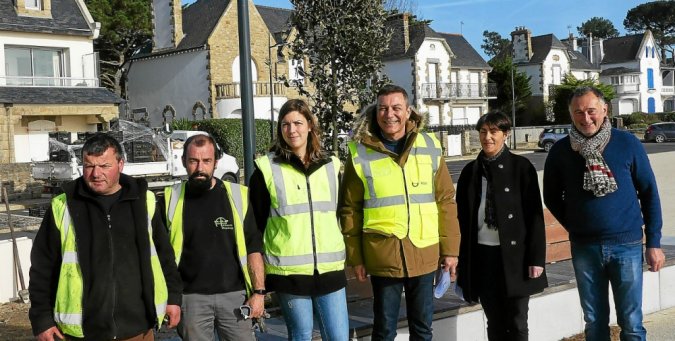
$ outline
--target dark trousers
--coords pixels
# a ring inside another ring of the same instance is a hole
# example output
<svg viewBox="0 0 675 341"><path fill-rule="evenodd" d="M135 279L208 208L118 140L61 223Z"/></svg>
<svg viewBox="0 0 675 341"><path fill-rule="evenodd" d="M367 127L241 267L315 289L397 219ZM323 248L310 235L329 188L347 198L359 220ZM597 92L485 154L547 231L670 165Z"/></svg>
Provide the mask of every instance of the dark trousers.
<svg viewBox="0 0 675 341"><path fill-rule="evenodd" d="M410 334L410 340L423 341L432 339L432 331L431 327L433 315L433 286L434 272L428 274L414 277L394 278L371 276L371 282L373 290L374 300L373 306L374 314L373 330L371 340L376 341L384 340L389 341L395 339L402 292L405 287L405 292L408 326Z"/></svg>
<svg viewBox="0 0 675 341"><path fill-rule="evenodd" d="M512 341L528 341L528 310L529 296L523 297L507 297L505 279L500 246L487 246L478 244L479 263L478 289L480 301L487 319L487 326L488 340L493 341L507 340Z"/></svg>

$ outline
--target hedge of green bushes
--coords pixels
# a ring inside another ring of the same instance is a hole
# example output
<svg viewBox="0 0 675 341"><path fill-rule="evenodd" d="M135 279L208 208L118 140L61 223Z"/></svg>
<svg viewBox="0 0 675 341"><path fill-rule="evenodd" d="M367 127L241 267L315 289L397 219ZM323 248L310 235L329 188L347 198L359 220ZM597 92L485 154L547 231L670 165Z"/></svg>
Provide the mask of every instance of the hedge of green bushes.
<svg viewBox="0 0 675 341"><path fill-rule="evenodd" d="M653 123L662 122L675 122L675 112L659 113L648 114L641 112L635 112L629 115L622 115L618 117L623 118L623 125L631 129L636 129L645 128L649 125Z"/></svg>

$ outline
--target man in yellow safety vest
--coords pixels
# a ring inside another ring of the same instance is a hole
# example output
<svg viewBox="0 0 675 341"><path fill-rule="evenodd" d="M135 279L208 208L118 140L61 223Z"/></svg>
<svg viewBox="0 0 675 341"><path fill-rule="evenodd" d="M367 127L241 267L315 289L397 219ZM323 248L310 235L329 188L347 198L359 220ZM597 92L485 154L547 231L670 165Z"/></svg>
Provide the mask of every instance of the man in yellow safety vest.
<svg viewBox="0 0 675 341"><path fill-rule="evenodd" d="M153 329L160 327L166 316L170 328L179 324L182 283L175 264L174 255L158 211L153 193L148 191L146 181L121 174L124 164L122 148L111 134L97 133L86 141L82 149L83 176L62 186L64 193L53 199L35 239L31 253L30 286L31 307L29 313L33 331L39 341L52 341L57 339L120 340L148 341L154 339Z"/></svg>
<svg viewBox="0 0 675 341"><path fill-rule="evenodd" d="M188 181L165 188L162 208L164 212L163 218L169 231L169 237L176 256L176 261L184 286L182 305L183 318L178 330L183 340L213 340L215 329L221 341L253 340L252 323L239 313L239 307L245 304L251 307L249 317L256 318L263 314L265 290L262 236L255 223L252 211L248 210L248 187L219 180L213 177L215 166L222 153L211 135L200 134L189 137L184 144L182 161L188 173Z"/></svg>
<svg viewBox="0 0 675 341"><path fill-rule="evenodd" d="M347 161L341 189L340 217L347 251L347 264L352 266L358 280L364 281L369 273L374 295L374 313L373 340L391 340L395 339L402 291L405 287L407 315L411 340L432 340L431 325L433 311L432 292L434 273L440 266L454 276L459 250L460 235L452 180L442 156L441 144L432 133L421 133L422 117L409 106L406 90L396 85L386 85L378 93L376 105L367 108L357 122L354 139L349 145L350 156Z"/></svg>

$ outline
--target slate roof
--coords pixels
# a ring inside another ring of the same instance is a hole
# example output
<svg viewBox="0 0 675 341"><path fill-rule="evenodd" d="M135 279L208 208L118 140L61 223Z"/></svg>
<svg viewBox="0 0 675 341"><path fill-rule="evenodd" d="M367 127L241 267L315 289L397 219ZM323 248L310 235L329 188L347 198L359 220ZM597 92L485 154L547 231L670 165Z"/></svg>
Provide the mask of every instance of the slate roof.
<svg viewBox="0 0 675 341"><path fill-rule="evenodd" d="M603 41L604 54L602 64L621 63L623 62L634 61L639 52L640 46L644 38L644 33L632 35L607 39Z"/></svg>
<svg viewBox="0 0 675 341"><path fill-rule="evenodd" d="M639 74L642 72L638 69L632 69L624 67L614 67L616 68L611 68L603 70L600 75L603 76L623 75L626 74Z"/></svg>
<svg viewBox="0 0 675 341"><path fill-rule="evenodd" d="M570 66L572 70L598 70L599 68L593 65L583 53L569 49L567 51L570 62Z"/></svg>
<svg viewBox="0 0 675 341"><path fill-rule="evenodd" d="M536 36L531 38L531 42L532 46L533 54L528 64L538 64L542 63L546 58L551 50L551 49L556 48L566 50L567 48L555 35L551 34Z"/></svg>
<svg viewBox="0 0 675 341"><path fill-rule="evenodd" d="M47 33L84 36L94 35L75 0L51 0L51 10L52 18L42 18L23 16L18 16L12 0L0 0L0 31Z"/></svg>
<svg viewBox="0 0 675 341"><path fill-rule="evenodd" d="M455 56L451 63L452 67L481 68L490 68L489 64L483 59L480 55L461 34L439 33L446 41Z"/></svg>
<svg viewBox="0 0 675 341"><path fill-rule="evenodd" d="M208 38L215 28L219 20L230 2L230 0L199 0L182 9L182 27L184 35L177 48L162 50L156 53L152 53L152 40L150 40L134 55L132 59L140 58L200 48L206 45Z"/></svg>
<svg viewBox="0 0 675 341"><path fill-rule="evenodd" d="M413 58L426 38L436 38L443 39L443 37L432 29L426 24L420 22L416 23L411 23L409 26L409 48L405 52L404 41L396 39L396 33L393 34L388 47L383 54L383 60L389 60ZM399 21L397 20L394 22L387 22L388 29L398 30L402 30L402 26L398 25Z"/></svg>
<svg viewBox="0 0 675 341"><path fill-rule="evenodd" d="M23 104L118 104L122 101L117 95L105 88L67 87L69 88L49 87L10 87L0 86L0 103Z"/></svg>
<svg viewBox="0 0 675 341"><path fill-rule="evenodd" d="M290 30L290 21L293 11L289 9L270 7L268 6L256 5L256 8L263 20L267 26L269 31L274 34L282 32L286 32Z"/></svg>

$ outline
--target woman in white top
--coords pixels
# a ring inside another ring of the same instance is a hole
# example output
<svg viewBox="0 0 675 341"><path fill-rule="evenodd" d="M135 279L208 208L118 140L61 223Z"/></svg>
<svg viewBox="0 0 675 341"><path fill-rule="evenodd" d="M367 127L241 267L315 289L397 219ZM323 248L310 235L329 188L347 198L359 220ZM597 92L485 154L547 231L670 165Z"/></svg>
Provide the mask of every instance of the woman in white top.
<svg viewBox="0 0 675 341"><path fill-rule="evenodd" d="M511 153L505 143L509 137L511 126L509 118L501 113L488 113L480 118L475 127L479 131L482 150L476 159L465 166L458 180L456 197L461 234L461 239L458 272L458 284L462 289L466 302L480 302L487 317L488 340L528 340L527 319L529 296L542 290L548 285L544 269L546 249L543 213L536 171L530 162L524 157Z"/></svg>

